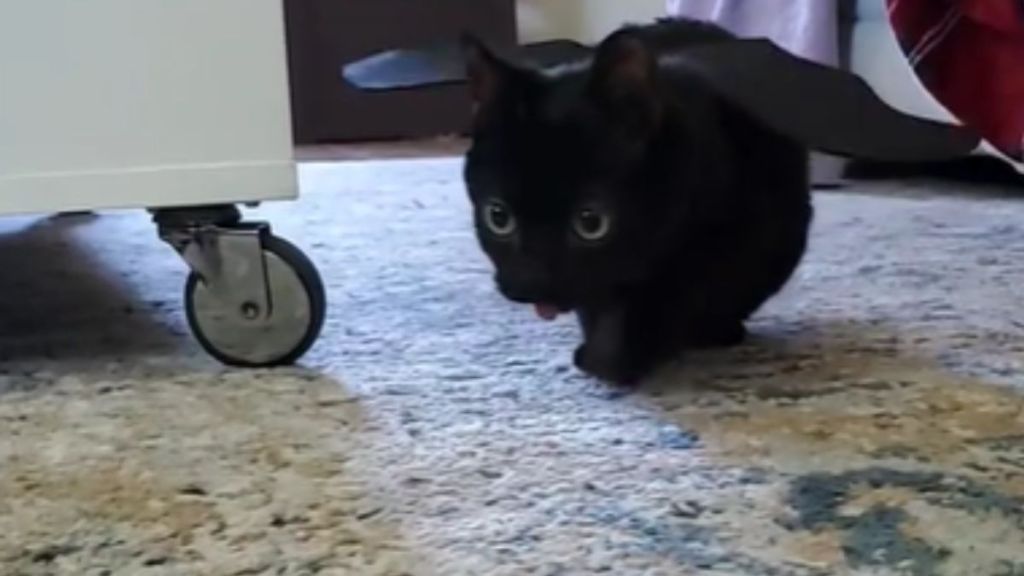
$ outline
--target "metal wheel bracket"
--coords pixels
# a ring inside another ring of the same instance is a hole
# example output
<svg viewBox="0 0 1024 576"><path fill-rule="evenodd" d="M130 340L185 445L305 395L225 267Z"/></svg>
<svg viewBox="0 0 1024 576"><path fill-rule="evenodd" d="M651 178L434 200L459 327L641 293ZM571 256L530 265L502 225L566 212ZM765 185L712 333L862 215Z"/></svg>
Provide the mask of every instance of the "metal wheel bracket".
<svg viewBox="0 0 1024 576"><path fill-rule="evenodd" d="M262 223L246 223L235 226L227 227L208 224L180 228L174 227L161 229L160 236L174 248L215 298L222 302L226 310L237 310L240 317L252 322L267 321L273 313L263 248L263 236L269 232L269 225Z"/></svg>

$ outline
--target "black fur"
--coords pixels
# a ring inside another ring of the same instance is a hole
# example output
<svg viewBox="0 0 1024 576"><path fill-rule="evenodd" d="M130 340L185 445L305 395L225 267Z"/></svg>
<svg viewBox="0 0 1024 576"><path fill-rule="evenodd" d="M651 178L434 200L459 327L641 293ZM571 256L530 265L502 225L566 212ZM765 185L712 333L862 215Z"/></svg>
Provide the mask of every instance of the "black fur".
<svg viewBox="0 0 1024 576"><path fill-rule="evenodd" d="M478 240L496 268L496 282L502 295L517 302L551 306L578 314L585 339L575 355L576 365L586 373L618 383L632 383L685 348L728 346L743 341L746 320L786 284L803 256L812 214L805 147L767 129L666 57L687 44L731 39L727 33L710 25L685 21L661 21L652 25L624 27L601 42L592 61L545 73L508 64L479 44L467 42L470 83L476 104L474 128L463 175L475 210ZM608 234L587 242L576 229L591 237L601 231L608 216Z"/></svg>

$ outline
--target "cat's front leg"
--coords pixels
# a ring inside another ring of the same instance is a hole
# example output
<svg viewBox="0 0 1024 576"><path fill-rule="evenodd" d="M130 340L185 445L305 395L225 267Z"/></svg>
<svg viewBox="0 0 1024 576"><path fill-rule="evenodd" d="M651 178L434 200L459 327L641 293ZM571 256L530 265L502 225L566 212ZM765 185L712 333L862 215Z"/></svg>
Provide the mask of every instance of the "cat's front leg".
<svg viewBox="0 0 1024 576"><path fill-rule="evenodd" d="M649 359L646 354L640 353L628 333L628 309L621 305L609 305L601 307L582 308L576 311L582 329L584 341L576 350L574 356L574 364L582 371L597 378L614 383L628 385L636 383L650 367Z"/></svg>

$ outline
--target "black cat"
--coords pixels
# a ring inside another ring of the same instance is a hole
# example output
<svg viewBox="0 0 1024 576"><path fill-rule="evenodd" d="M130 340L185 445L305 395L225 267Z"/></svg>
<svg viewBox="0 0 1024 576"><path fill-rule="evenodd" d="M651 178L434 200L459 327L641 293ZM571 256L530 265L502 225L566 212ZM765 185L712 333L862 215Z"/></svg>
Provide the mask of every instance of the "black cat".
<svg viewBox="0 0 1024 576"><path fill-rule="evenodd" d="M674 20L622 28L604 39L590 60L556 70L535 70L507 62L478 42L466 40L468 74L475 105L472 143L466 157L464 177L474 207L478 241L496 268L496 283L501 293L511 301L532 304L546 320L571 310L577 314L586 338L575 354L575 365L593 376L619 383L633 383L685 348L731 346L745 339L745 321L787 283L804 254L812 216L806 147L771 130L715 94L702 80L671 61L673 51L690 44L732 39L728 33L710 24Z"/></svg>

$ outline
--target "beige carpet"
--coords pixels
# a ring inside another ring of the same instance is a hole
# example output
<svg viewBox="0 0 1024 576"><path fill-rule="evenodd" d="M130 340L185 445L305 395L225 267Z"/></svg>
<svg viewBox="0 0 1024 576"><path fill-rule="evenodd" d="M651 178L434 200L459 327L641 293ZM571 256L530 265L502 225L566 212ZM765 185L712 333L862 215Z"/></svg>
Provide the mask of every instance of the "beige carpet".
<svg viewBox="0 0 1024 576"><path fill-rule="evenodd" d="M757 318L750 344L733 351L689 355L631 394L590 381L570 368L577 332L570 319L551 325L498 298L473 238L455 159L306 166L301 201L259 209L282 234L309 250L326 278L331 308L323 336L300 368L267 372L228 371L205 357L183 328L180 295L185 273L173 252L159 243L146 215L134 212L90 218L2 220L0 239L0 438L0 575L577 575L802 575L807 574L1024 575L1024 328L1019 287L1024 279L1024 200L990 194L966 198L950 185L871 185L846 194L820 194L813 250L792 285Z"/></svg>

